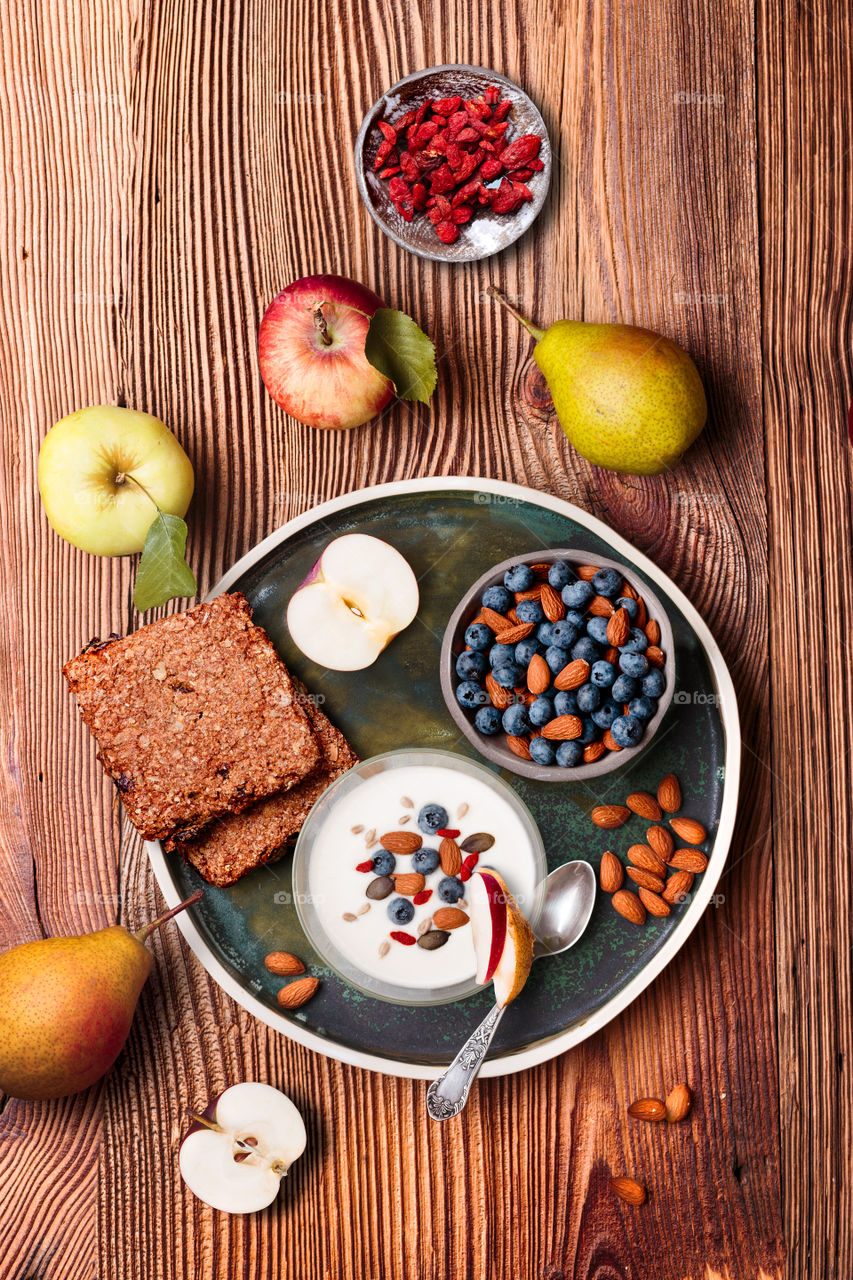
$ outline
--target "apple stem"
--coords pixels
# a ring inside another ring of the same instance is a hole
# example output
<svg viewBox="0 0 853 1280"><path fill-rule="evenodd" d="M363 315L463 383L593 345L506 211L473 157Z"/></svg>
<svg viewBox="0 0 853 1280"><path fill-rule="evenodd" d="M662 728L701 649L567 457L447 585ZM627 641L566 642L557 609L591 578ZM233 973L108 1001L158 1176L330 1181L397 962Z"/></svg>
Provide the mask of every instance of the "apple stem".
<svg viewBox="0 0 853 1280"><path fill-rule="evenodd" d="M528 331L537 342L542 340L545 335L545 331L535 326L516 309L496 286L490 285L486 291L489 296L496 300L512 314Z"/></svg>
<svg viewBox="0 0 853 1280"><path fill-rule="evenodd" d="M317 301L313 308L313 321L315 329L319 332L320 338L323 345L328 346L332 345L333 340L331 336L328 332L328 325L322 310L323 303Z"/></svg>
<svg viewBox="0 0 853 1280"><path fill-rule="evenodd" d="M190 897L174 907L138 931L134 935L140 942L144 943L152 932L173 917L198 901L204 896L204 890L198 888Z"/></svg>

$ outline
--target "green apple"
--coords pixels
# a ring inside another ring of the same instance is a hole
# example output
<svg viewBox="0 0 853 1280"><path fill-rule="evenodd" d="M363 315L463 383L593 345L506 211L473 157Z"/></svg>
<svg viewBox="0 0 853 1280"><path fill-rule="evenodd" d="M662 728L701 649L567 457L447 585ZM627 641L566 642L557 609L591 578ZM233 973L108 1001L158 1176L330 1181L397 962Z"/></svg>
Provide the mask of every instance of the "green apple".
<svg viewBox="0 0 853 1280"><path fill-rule="evenodd" d="M77 547L96 555L114 556L140 553L157 509L183 518L193 493L194 477L190 459L164 423L150 414L102 404L80 410L62 419L49 431L42 444L38 462L38 485L48 520L59 535Z"/></svg>

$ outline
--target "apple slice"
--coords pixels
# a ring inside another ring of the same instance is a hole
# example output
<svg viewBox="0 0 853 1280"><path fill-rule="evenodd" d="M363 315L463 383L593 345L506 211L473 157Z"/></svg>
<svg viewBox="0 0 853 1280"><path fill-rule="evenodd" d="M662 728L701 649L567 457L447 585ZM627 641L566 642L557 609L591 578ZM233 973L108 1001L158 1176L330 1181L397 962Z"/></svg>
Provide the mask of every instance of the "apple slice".
<svg viewBox="0 0 853 1280"><path fill-rule="evenodd" d="M475 951L477 958L477 981L492 980L498 1006L504 1007L517 997L525 984L532 964L534 939L533 932L502 877L492 868L482 868L472 875L468 893Z"/></svg>
<svg viewBox="0 0 853 1280"><path fill-rule="evenodd" d="M397 550L380 539L365 534L347 534L329 543L307 577L290 600L287 613L287 625L294 643L312 661L330 670L347 671L360 670L372 664L394 636L410 624L417 613L419 598L417 581L409 564Z"/></svg>
<svg viewBox="0 0 853 1280"><path fill-rule="evenodd" d="M278 1195L281 1179L306 1146L306 1133L302 1117L290 1099L273 1087L262 1083L246 1082L229 1087L193 1126L181 1145L179 1159L180 1174L194 1194L215 1209L238 1214L255 1212L268 1206Z"/></svg>

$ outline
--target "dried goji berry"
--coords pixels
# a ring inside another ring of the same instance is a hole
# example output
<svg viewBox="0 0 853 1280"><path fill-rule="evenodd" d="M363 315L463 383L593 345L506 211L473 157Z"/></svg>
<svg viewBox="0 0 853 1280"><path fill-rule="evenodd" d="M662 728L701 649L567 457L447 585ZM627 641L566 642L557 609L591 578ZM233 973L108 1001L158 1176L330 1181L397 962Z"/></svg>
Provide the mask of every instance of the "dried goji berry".
<svg viewBox="0 0 853 1280"><path fill-rule="evenodd" d="M467 126L456 134L455 141L460 144L471 142L477 142L480 136L478 132L470 126Z"/></svg>
<svg viewBox="0 0 853 1280"><path fill-rule="evenodd" d="M519 181L516 181L513 174L513 183L512 183L514 192L520 194L523 201L528 202L533 200L533 196L528 187L523 183Z"/></svg>
<svg viewBox="0 0 853 1280"><path fill-rule="evenodd" d="M396 123L394 127L398 133L402 130L408 127L415 122L416 116L416 111L413 109L404 114Z"/></svg>
<svg viewBox="0 0 853 1280"><path fill-rule="evenodd" d="M464 110L472 117L481 120L490 118L492 113L491 108L485 104L482 100L472 99L463 103Z"/></svg>
<svg viewBox="0 0 853 1280"><path fill-rule="evenodd" d="M412 197L415 210L420 211L424 209L426 201L426 188L423 183L419 182L413 185L412 192Z"/></svg>
<svg viewBox="0 0 853 1280"><path fill-rule="evenodd" d="M480 176L483 182L491 181L500 176L503 171L503 165L502 160L498 157L488 157L483 163L480 168Z"/></svg>
<svg viewBox="0 0 853 1280"><path fill-rule="evenodd" d="M483 98L486 103L493 106L500 102L501 94L501 90L496 86L488 86L484 92Z"/></svg>
<svg viewBox="0 0 853 1280"><path fill-rule="evenodd" d="M462 866L470 871L476 866L480 856L477 852L467 855L463 862Z"/></svg>
<svg viewBox="0 0 853 1280"><path fill-rule="evenodd" d="M434 194L445 193L453 190L456 185L456 179L448 164L445 163L432 173L431 184L431 189Z"/></svg>
<svg viewBox="0 0 853 1280"><path fill-rule="evenodd" d="M380 119L377 123L379 129L385 139L395 146L397 135L397 129L388 122Z"/></svg>
<svg viewBox="0 0 853 1280"><path fill-rule="evenodd" d="M458 875L459 881L465 882L469 880L471 876L472 872L468 869L463 866L460 871Z"/></svg>
<svg viewBox="0 0 853 1280"><path fill-rule="evenodd" d="M414 204L412 198L401 198L396 204L399 214L408 222L412 222L414 215Z"/></svg>
<svg viewBox="0 0 853 1280"><path fill-rule="evenodd" d="M506 120L512 108L512 103L510 99L505 99L496 105L493 111L492 118L492 122L500 122Z"/></svg>
<svg viewBox="0 0 853 1280"><path fill-rule="evenodd" d="M513 182L526 182L532 175L533 171L529 168L524 168L520 169L513 169L511 175Z"/></svg>
<svg viewBox="0 0 853 1280"><path fill-rule="evenodd" d="M539 172L544 170L545 166L544 162L540 158L535 158L529 162L527 167L534 172Z"/></svg>
<svg viewBox="0 0 853 1280"><path fill-rule="evenodd" d="M473 213L473 208L469 205L461 204L453 208L451 215L451 220L458 225L462 225L470 221Z"/></svg>
<svg viewBox="0 0 853 1280"><path fill-rule="evenodd" d="M387 158L393 150L393 144L387 141L385 141L379 146L374 163L374 170L380 169L385 163Z"/></svg>
<svg viewBox="0 0 853 1280"><path fill-rule="evenodd" d="M414 149L422 149L428 144L438 131L438 126L433 120L423 122L418 127L412 145Z"/></svg>
<svg viewBox="0 0 853 1280"><path fill-rule="evenodd" d="M437 836L442 838L455 839L462 833L457 829L439 829L435 832Z"/></svg>
<svg viewBox="0 0 853 1280"><path fill-rule="evenodd" d="M446 244L451 244L455 242L459 235L459 228L453 221L440 221L436 227L436 231L440 239Z"/></svg>
<svg viewBox="0 0 853 1280"><path fill-rule="evenodd" d="M432 895L432 889L424 889L413 896L412 901L414 905L423 905L429 900Z"/></svg>
<svg viewBox="0 0 853 1280"><path fill-rule="evenodd" d="M420 125L433 106L431 101L427 100L416 109L415 118L415 122Z"/></svg>
<svg viewBox="0 0 853 1280"><path fill-rule="evenodd" d="M433 105L433 113L441 115L448 116L458 111L462 104L462 100L461 96L454 96L434 100Z"/></svg>
<svg viewBox="0 0 853 1280"><path fill-rule="evenodd" d="M536 134L525 134L515 139L510 143L502 154L505 168L509 171L513 168L528 166L530 161L538 155L542 141Z"/></svg>
<svg viewBox="0 0 853 1280"><path fill-rule="evenodd" d="M416 942L416 938L410 934L403 931L391 931L389 935L391 939L407 946L414 945Z"/></svg>
<svg viewBox="0 0 853 1280"><path fill-rule="evenodd" d="M382 179L388 179L395 175L400 173L400 165L393 165L387 167L380 171L379 176Z"/></svg>
<svg viewBox="0 0 853 1280"><path fill-rule="evenodd" d="M373 868L373 863L371 858L357 864L355 869L360 872L365 873L371 871Z"/></svg>

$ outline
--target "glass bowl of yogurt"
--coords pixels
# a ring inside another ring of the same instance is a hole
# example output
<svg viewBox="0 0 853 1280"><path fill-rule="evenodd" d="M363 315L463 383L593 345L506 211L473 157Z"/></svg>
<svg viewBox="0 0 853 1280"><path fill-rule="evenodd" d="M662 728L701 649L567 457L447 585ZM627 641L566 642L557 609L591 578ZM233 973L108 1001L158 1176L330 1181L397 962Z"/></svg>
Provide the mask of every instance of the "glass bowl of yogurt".
<svg viewBox="0 0 853 1280"><path fill-rule="evenodd" d="M476 963L467 910L466 885L477 867L492 867L500 873L535 932L548 868L539 830L525 804L495 772L464 756L439 750L403 749L366 759L333 783L314 806L300 834L294 854L292 885L301 926L318 954L346 983L375 998L408 1005L435 1005L461 999L481 989L474 979Z"/></svg>

